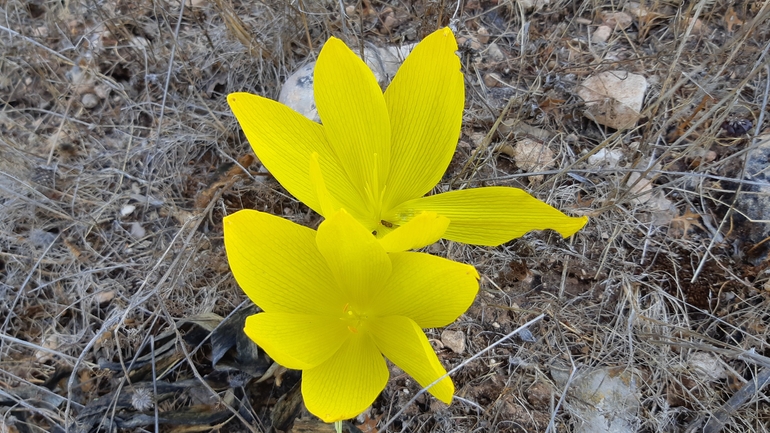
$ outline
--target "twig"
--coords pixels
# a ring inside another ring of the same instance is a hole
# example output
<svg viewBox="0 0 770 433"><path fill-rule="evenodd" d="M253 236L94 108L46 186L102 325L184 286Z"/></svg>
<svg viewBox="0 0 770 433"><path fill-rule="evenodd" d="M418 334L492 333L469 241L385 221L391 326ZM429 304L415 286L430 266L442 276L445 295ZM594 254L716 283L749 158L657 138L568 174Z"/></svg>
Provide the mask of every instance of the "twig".
<svg viewBox="0 0 770 433"><path fill-rule="evenodd" d="M506 341L520 332L528 328L545 317L544 312L538 316L511 332L507 334L502 338L477 353L443 375L430 384L419 391L395 414L382 426L380 427L380 431L384 431L391 424L410 406L415 403L418 398L432 387L443 380L443 379L464 367L469 363Z"/></svg>

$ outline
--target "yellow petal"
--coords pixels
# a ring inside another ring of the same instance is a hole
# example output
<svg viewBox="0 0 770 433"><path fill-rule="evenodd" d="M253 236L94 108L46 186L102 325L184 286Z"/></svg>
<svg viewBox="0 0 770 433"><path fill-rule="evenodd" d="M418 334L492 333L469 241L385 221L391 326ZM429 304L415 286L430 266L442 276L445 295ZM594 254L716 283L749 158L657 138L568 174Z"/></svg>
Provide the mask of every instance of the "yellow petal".
<svg viewBox="0 0 770 433"><path fill-rule="evenodd" d="M348 209L361 209L364 205L360 196L349 182L339 161L329 146L322 126L309 120L300 114L277 102L250 93L233 93L228 96L228 102L255 153L262 163L278 181L295 197L317 212L321 213L321 208L308 172L311 156L314 152L319 154L319 164L326 177L326 186L330 194L340 198Z"/></svg>
<svg viewBox="0 0 770 433"><path fill-rule="evenodd" d="M450 224L445 233L444 238L463 243L490 246L496 246L521 236L532 230L553 229L566 238L581 229L587 223L588 217L570 217L551 206L533 197L521 189L508 187L483 187L449 192L408 201L394 208L386 217L389 221L407 220L421 211L432 211L450 219Z"/></svg>
<svg viewBox="0 0 770 433"><path fill-rule="evenodd" d="M242 210L224 218L223 223L225 248L233 275L241 288L253 302L267 312L279 312L299 314L337 314L345 302L325 259L317 249L315 231L269 214L252 210Z"/></svg>
<svg viewBox="0 0 770 433"><path fill-rule="evenodd" d="M373 298L377 316L403 316L415 321L421 328L440 327L450 324L468 309L477 294L479 286L478 282L479 276L474 267L424 253L405 252L389 254L392 262L392 273L386 285Z"/></svg>
<svg viewBox="0 0 770 433"><path fill-rule="evenodd" d="M443 175L453 155L459 138L464 104L464 84L454 36L448 27L436 31L420 42L409 55L384 93L391 123L391 166L383 206L388 209L404 201L423 196L435 186Z"/></svg>
<svg viewBox="0 0 770 433"><path fill-rule="evenodd" d="M337 352L350 335L345 323L337 317L330 316L303 315L280 313L261 313L247 317L243 331L275 361L287 368L304 370L315 367L329 359L333 354Z"/></svg>
<svg viewBox="0 0 770 433"><path fill-rule="evenodd" d="M385 361L369 335L359 334L348 339L332 357L317 367L303 371L302 392L306 407L312 413L327 423L353 418L365 410L376 398L386 385L389 374Z"/></svg>
<svg viewBox="0 0 770 433"><path fill-rule="evenodd" d="M390 124L383 94L371 70L340 39L330 38L322 49L315 67L314 80L314 92L318 111L330 144L353 184L362 191L366 191L379 204L380 189L386 180L390 161Z"/></svg>
<svg viewBox="0 0 770 433"><path fill-rule="evenodd" d="M370 327L373 338L379 350L391 361L415 379L422 387L426 387L446 373L424 333L415 322L405 317L393 316L373 320ZM451 379L447 376L427 391L446 404L450 404L454 393L454 386Z"/></svg>
<svg viewBox="0 0 770 433"><path fill-rule="evenodd" d="M315 152L311 155L310 168L310 174L312 183L315 185L317 195L320 207L322 211L320 215L333 215L340 207L339 203L329 194L326 188L319 162L319 156L317 152Z"/></svg>
<svg viewBox="0 0 770 433"><path fill-rule="evenodd" d="M370 304L371 294L379 290L387 280L391 272L391 265L390 258L374 236L344 210L340 211L325 220L319 227L316 239L319 250L326 260L340 288L346 291L351 307L356 310L365 312Z"/></svg>
<svg viewBox="0 0 770 433"><path fill-rule="evenodd" d="M420 248L431 244L441 239L449 224L449 220L433 212L423 212L405 224L390 232L380 239L380 243L386 252L397 252Z"/></svg>

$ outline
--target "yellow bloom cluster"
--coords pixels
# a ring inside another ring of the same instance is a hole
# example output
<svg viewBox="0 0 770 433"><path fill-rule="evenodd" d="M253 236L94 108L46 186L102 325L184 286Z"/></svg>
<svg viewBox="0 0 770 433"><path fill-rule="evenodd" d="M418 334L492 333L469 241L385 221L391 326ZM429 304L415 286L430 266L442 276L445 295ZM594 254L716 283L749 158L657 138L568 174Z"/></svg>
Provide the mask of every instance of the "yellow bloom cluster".
<svg viewBox="0 0 770 433"><path fill-rule="evenodd" d="M468 309L478 290L478 275L472 266L408 250L424 247L442 238L478 245L496 246L534 229L552 229L568 237L583 227L588 219L570 217L521 190L507 187L474 188L424 196L439 182L453 155L460 133L465 96L456 40L448 27L432 33L413 49L384 93L369 68L341 41L332 37L321 50L314 72L314 93L322 125L309 120L282 104L253 94L235 93L228 96L229 104L260 161L291 194L327 219L315 231L265 213L245 209L224 218L225 247L233 275L244 292L264 311L247 319L244 331L279 364L303 371L302 392L308 410L328 423L354 417L370 405L385 386L389 375L383 355L426 387L446 374L422 329L448 325ZM445 377L428 390L438 399L450 404L454 390L450 377Z"/></svg>

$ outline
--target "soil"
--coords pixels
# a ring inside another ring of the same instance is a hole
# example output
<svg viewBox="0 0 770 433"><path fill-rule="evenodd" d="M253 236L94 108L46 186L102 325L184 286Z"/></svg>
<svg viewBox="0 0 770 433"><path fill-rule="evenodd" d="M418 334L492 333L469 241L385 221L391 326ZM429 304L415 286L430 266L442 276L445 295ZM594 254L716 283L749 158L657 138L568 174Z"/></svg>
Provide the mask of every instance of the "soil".
<svg viewBox="0 0 770 433"><path fill-rule="evenodd" d="M533 232L496 248L482 248L441 241L427 251L476 266L482 276L480 295L467 313L447 328L465 333L465 352L456 353L440 344L442 330L426 330L447 370L463 365L453 376L458 398L449 407L422 393L415 381L392 365L390 383L368 411L343 426L349 432L582 431L569 387L558 384L550 369L628 368L636 380L637 431L652 432L703 428L713 414L723 414L726 425L705 431L768 431L770 408L763 388L742 400L731 400L770 367L770 274L766 234L770 217L747 219L740 192L759 191L744 175L747 156L767 131L769 8L768 1L648 2L563 0L509 1L245 1L233 0L61 2L7 0L0 2L0 342L0 432L195 431L334 431L304 410L299 391L300 373L278 367L240 332L244 318L255 311L230 275L222 240L222 216L244 209L264 210L314 228L322 218L297 201L266 172L252 152L225 100L229 92L248 91L275 98L288 75L315 57L329 36L340 37L355 49L368 42L382 47L415 42L440 26L451 25L458 37L467 97L462 133L455 157L437 190L489 184L520 187L569 214L590 216L589 225L568 240L551 231ZM576 89L586 77L611 69L643 74L649 84L638 123L618 131L591 121ZM507 148L527 138L553 151L555 165L529 173ZM695 354L710 356L726 373L713 378L697 372ZM619 151L617 164L590 162L599 151ZM601 24L612 28L606 42L591 38ZM544 314L523 332L509 334Z"/></svg>

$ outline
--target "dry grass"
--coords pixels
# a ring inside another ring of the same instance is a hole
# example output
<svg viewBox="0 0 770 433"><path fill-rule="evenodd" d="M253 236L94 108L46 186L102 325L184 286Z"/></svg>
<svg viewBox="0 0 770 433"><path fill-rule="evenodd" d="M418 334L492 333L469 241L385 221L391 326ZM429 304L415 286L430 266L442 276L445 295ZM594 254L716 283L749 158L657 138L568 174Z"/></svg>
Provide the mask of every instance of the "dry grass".
<svg viewBox="0 0 770 433"><path fill-rule="evenodd" d="M477 248L442 241L430 251L476 265L483 277L481 293L471 310L449 329L464 331L468 346L461 356L445 349L439 352L448 369L483 351L454 375L460 398L449 409L423 397L406 406L419 387L397 371L369 414L396 431L571 431L581 423L565 409L574 397L555 378L554 368L579 373L610 366L632 375L638 390L638 431L719 431L711 416L726 421L723 431L770 431L770 407L762 386L770 365L766 224L748 221L735 198L757 186L744 180L744 162L767 123L769 2L647 2L648 14L601 46L588 42L602 11L623 10L627 2L559 0L537 14L520 10L514 1L463 1L455 22L460 36L474 36L483 24L506 57L493 62L487 47L461 49L468 97L461 145L440 188L488 185L522 186L568 213L591 216L588 227L567 241L551 233L533 233L497 248ZM0 432L148 430L178 431L196 421L202 430L267 431L277 418L272 408L295 397L296 373L214 369L209 331L245 301L229 273L222 243L221 216L243 208L260 208L312 227L320 220L259 170L224 98L231 91L247 90L275 98L285 77L315 56L329 35L341 36L354 47L365 41L381 45L407 42L449 22L457 4L445 0L343 2L359 11L343 18L335 1L196 1L182 9L179 2L53 2L6 0L0 3L0 415ZM643 74L650 80L642 121L632 130L613 132L585 119L576 84L593 72L617 69ZM526 137L542 139L556 153L556 167L539 173L524 173L499 147ZM622 163L611 168L588 164L589 157L604 149L621 151ZM534 339L514 337L486 350L520 325L544 312L547 317L528 328ZM725 372L713 380L695 367L704 355ZM752 122L746 134L727 134L725 123ZM483 78L496 72L505 85L487 88ZM388 7L398 25L385 27ZM649 181L649 192L633 187ZM528 176L544 175L530 186ZM364 17L362 7L377 13Z"/></svg>

